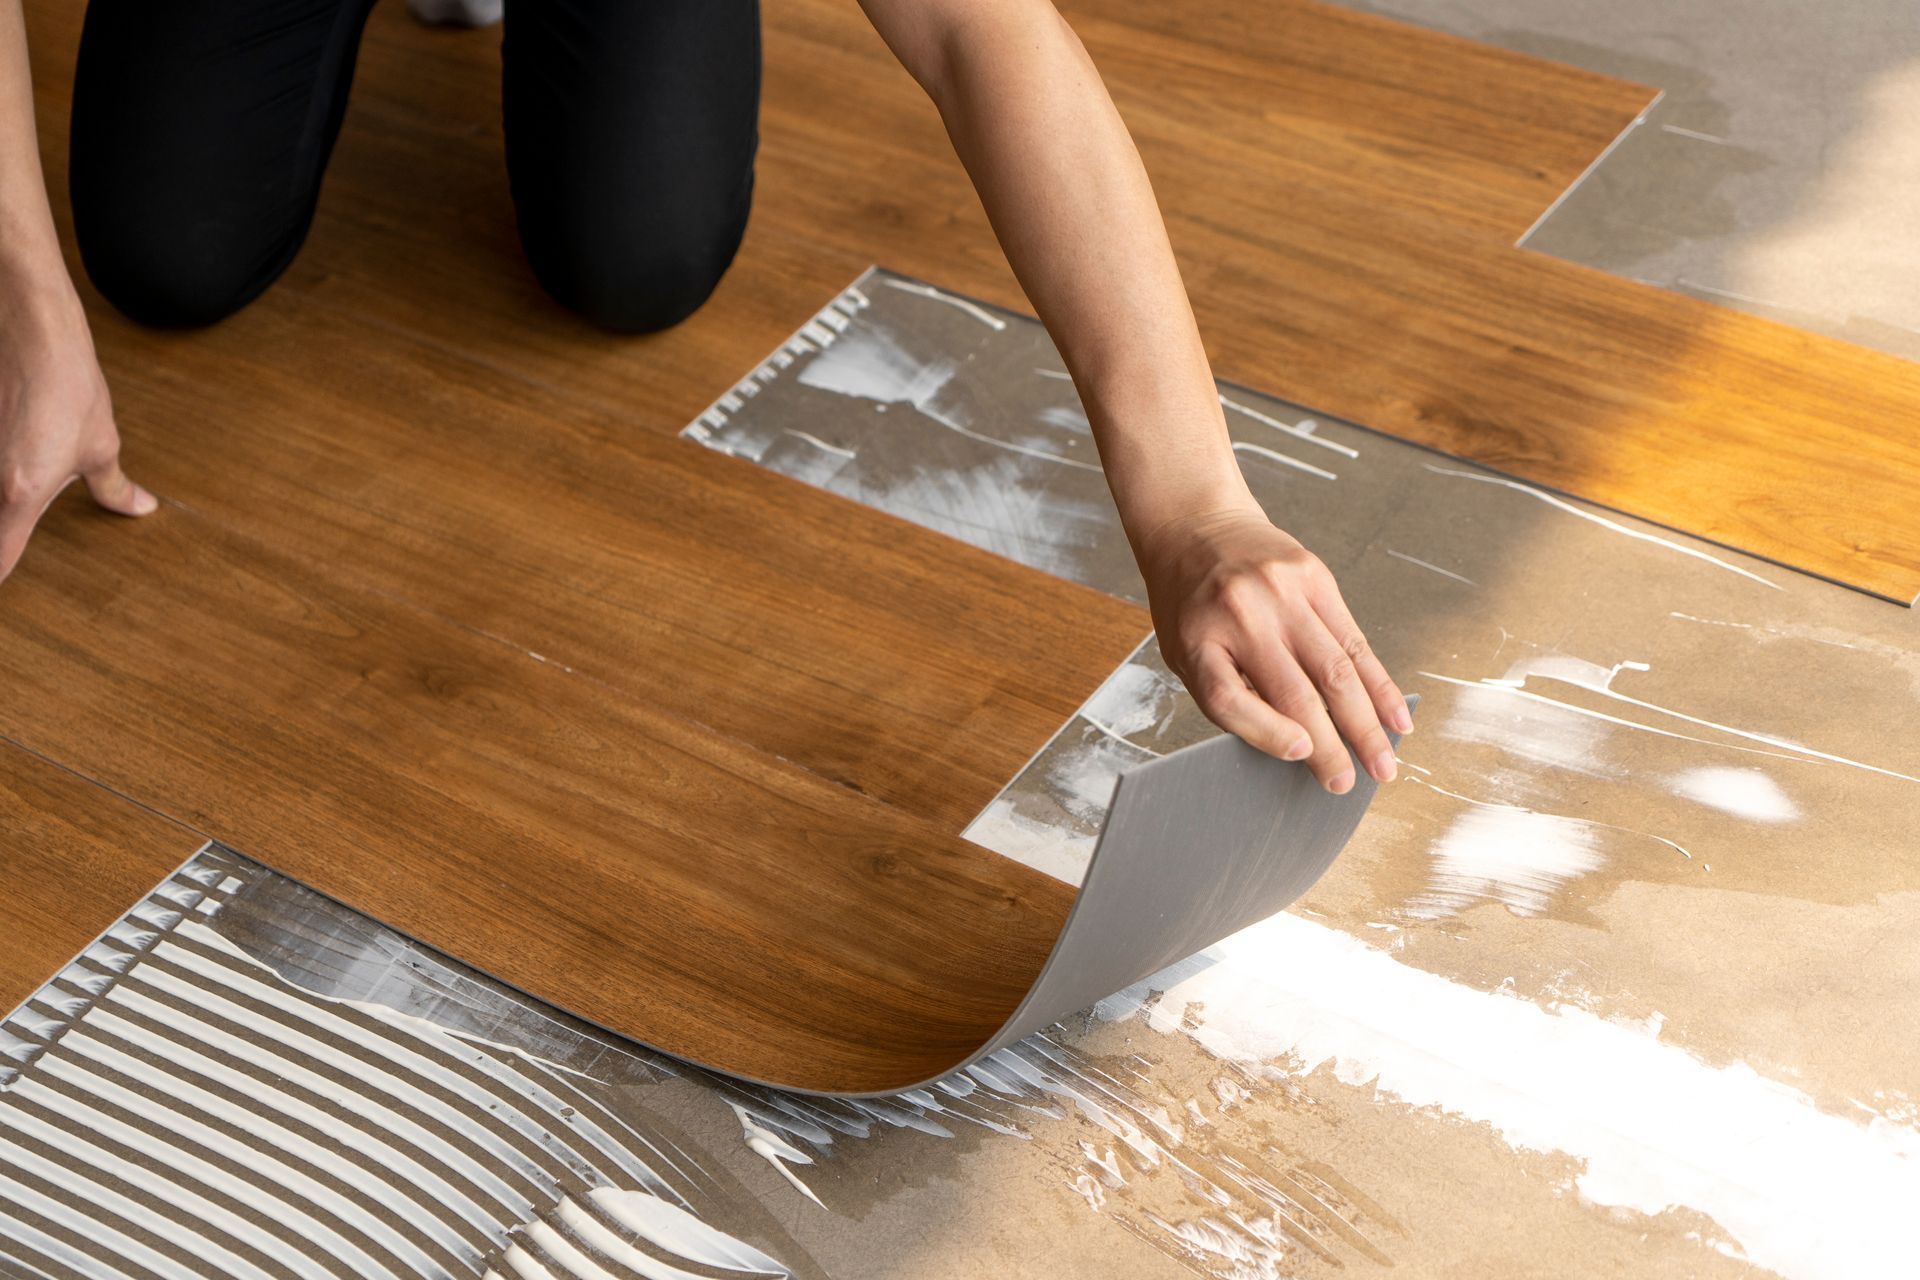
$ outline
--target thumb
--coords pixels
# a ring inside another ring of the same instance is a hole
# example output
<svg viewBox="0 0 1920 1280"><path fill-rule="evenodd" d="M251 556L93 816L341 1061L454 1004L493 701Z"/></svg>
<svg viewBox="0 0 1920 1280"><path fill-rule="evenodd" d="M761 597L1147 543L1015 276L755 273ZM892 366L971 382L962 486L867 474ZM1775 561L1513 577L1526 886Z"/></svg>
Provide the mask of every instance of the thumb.
<svg viewBox="0 0 1920 1280"><path fill-rule="evenodd" d="M95 502L104 508L126 516L145 516L157 509L158 502L154 495L128 478L122 470L116 458L84 473L83 478Z"/></svg>

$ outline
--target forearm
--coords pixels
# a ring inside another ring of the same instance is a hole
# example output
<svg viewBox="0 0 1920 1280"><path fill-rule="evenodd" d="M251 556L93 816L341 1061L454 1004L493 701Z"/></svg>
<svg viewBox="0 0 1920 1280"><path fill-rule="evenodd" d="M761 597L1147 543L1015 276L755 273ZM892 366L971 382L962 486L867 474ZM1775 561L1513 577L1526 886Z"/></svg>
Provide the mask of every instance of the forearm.
<svg viewBox="0 0 1920 1280"><path fill-rule="evenodd" d="M955 5L928 4L913 18L896 18L882 0L870 0L876 22L937 105L1011 265L1059 347L1085 405L1123 522L1135 546L1168 520L1253 505L1233 457L1210 369L1147 175L1124 125L1078 38L1045 0L971 0Z"/></svg>
<svg viewBox="0 0 1920 1280"><path fill-rule="evenodd" d="M70 289L50 209L38 150L24 21L19 0L0 0L0 300L11 309L48 299Z"/></svg>

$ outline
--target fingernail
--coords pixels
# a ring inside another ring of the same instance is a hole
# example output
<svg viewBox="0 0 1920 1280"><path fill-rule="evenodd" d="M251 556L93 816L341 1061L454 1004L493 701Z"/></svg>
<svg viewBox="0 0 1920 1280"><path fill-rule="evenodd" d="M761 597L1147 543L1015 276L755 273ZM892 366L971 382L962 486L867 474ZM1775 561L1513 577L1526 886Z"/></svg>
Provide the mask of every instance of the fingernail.
<svg viewBox="0 0 1920 1280"><path fill-rule="evenodd" d="M1404 734L1413 731L1413 723L1409 710L1402 708L1395 712L1392 721L1396 731Z"/></svg>
<svg viewBox="0 0 1920 1280"><path fill-rule="evenodd" d="M1301 738L1288 747L1283 758L1289 761L1297 761L1305 758L1311 753L1312 747L1310 739Z"/></svg>
<svg viewBox="0 0 1920 1280"><path fill-rule="evenodd" d="M1328 790L1334 794L1338 795L1347 793L1352 787L1355 781L1354 776L1351 772L1343 772L1329 781Z"/></svg>
<svg viewBox="0 0 1920 1280"><path fill-rule="evenodd" d="M157 498L150 492L141 487L136 485L135 509L138 514L143 515L150 514L157 509L159 504Z"/></svg>
<svg viewBox="0 0 1920 1280"><path fill-rule="evenodd" d="M1390 751L1383 751L1374 757L1369 770L1377 780L1383 782L1391 781L1395 775L1396 764L1394 754Z"/></svg>

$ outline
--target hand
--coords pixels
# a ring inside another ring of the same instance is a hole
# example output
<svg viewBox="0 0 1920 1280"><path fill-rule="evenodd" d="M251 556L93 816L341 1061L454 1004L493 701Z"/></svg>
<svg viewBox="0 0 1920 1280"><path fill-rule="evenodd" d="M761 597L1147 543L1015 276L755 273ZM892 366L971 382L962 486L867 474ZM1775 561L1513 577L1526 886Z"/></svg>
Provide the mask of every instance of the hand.
<svg viewBox="0 0 1920 1280"><path fill-rule="evenodd" d="M1274 757L1305 760L1317 779L1332 793L1345 793L1355 781L1343 734L1374 778L1385 782L1395 775L1393 749L1382 725L1407 733L1413 726L1406 702L1347 610L1330 571L1295 539L1277 528L1250 502L1246 505L1167 521L1141 542L1139 555L1163 656L1213 722Z"/></svg>
<svg viewBox="0 0 1920 1280"><path fill-rule="evenodd" d="M129 516L146 516L159 505L153 495L128 479L119 466L120 443L109 394L79 301L69 287L45 300L15 290L0 294L0 582L13 571L35 526L55 497L76 479L84 481L96 503L110 511Z"/></svg>

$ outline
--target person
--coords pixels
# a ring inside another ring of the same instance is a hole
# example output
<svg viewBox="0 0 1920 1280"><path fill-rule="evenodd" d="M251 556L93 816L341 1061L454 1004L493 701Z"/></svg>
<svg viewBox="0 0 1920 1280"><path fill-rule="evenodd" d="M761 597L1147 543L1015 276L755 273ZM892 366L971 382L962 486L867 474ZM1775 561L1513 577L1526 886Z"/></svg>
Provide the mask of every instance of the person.
<svg viewBox="0 0 1920 1280"><path fill-rule="evenodd" d="M1356 780L1341 735L1376 779L1396 772L1386 728L1411 729L1407 704L1350 613L1329 570L1258 507L1239 471L1198 329L1143 164L1089 56L1050 0L860 0L880 36L933 100L1019 282L1057 343L1084 403L1167 660L1211 720L1272 756L1303 760L1327 789L1344 793ZM91 0L85 17L72 102L71 201L80 258L101 295L135 321L161 326L206 326L250 303L286 269L304 241L343 113L368 0ZM755 0L509 0L502 39L505 157L521 242L534 275L556 301L603 328L636 334L674 325L700 307L735 256L751 207L760 75L760 28ZM146 516L157 500L123 473L112 404L76 289L64 268L37 155L21 0L0 0L0 578L12 571L35 524L58 493L77 479L107 511Z"/></svg>

